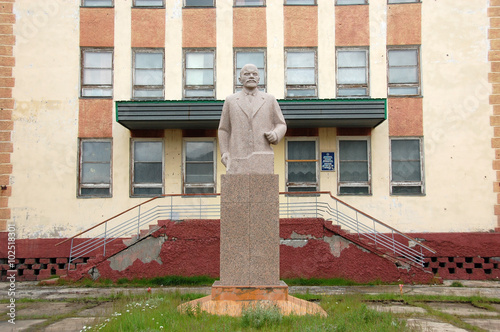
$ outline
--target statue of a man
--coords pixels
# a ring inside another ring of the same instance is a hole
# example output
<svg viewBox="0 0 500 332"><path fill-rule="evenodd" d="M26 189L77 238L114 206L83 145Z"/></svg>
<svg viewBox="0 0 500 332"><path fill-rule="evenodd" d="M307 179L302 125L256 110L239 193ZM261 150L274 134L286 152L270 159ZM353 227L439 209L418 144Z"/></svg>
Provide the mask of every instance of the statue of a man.
<svg viewBox="0 0 500 332"><path fill-rule="evenodd" d="M241 70L239 80L243 86L243 90L227 97L224 104L218 130L219 144L222 157L222 162L226 167L228 174L260 173L273 173L273 151L270 144L277 144L284 137L287 127L279 105L274 96L258 90L258 84L260 79L257 67L252 64L246 64Z"/></svg>

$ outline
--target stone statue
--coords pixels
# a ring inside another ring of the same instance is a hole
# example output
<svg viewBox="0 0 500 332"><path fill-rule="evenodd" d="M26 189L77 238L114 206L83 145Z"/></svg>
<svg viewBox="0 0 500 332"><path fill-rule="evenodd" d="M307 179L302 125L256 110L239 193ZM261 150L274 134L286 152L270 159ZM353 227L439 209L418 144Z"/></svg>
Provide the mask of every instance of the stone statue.
<svg viewBox="0 0 500 332"><path fill-rule="evenodd" d="M226 98L223 108L218 130L219 144L222 157L222 162L226 167L228 174L274 174L274 156L271 144L275 145L284 137L287 127L280 108L274 96L261 91L257 87L260 79L257 67L252 64L246 64L241 70L239 80L243 86L242 91L231 95Z"/></svg>

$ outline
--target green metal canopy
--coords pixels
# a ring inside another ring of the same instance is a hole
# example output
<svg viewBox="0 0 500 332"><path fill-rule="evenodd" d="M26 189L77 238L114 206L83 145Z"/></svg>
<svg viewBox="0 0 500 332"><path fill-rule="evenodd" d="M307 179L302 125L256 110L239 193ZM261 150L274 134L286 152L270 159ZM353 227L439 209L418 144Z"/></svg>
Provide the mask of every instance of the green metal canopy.
<svg viewBox="0 0 500 332"><path fill-rule="evenodd" d="M189 100L162 100L160 101L116 101L116 121L130 130L185 129L217 129L224 101L214 100L193 101ZM309 100L278 100L288 127L293 128L341 127L363 127L374 128L387 118L386 105L386 99L313 99Z"/></svg>

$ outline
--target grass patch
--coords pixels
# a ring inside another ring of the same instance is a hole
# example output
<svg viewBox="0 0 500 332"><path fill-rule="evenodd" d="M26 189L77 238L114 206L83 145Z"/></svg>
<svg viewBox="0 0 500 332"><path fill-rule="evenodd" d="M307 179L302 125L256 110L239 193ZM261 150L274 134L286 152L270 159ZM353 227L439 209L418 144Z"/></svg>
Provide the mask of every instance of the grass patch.
<svg viewBox="0 0 500 332"><path fill-rule="evenodd" d="M109 279L103 279L93 280L89 278L85 278L75 281L60 279L57 281L56 286L79 287L148 287L171 286L211 286L217 279L206 276L194 276L190 277L178 276L162 276L164 277L146 278L136 278L132 279L124 278L119 279L115 282Z"/></svg>
<svg viewBox="0 0 500 332"><path fill-rule="evenodd" d="M206 314L195 307L186 314L182 314L177 311L177 305L204 295L198 294L161 293L136 297L124 298L116 302L115 311L109 318L103 319L93 327L87 327L84 331L248 331L347 331L399 331L412 331L405 323L389 313L382 313L369 309L363 301L362 296L319 296L320 304L329 315L325 318L318 316L283 316L276 307L271 306L250 308L244 310L242 317L219 316Z"/></svg>

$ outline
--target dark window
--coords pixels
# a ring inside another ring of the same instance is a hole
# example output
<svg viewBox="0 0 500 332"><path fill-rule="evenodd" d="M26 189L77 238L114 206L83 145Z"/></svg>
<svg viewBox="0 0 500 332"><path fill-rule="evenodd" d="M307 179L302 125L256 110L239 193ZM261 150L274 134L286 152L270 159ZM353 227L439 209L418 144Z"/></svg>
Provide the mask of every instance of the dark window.
<svg viewBox="0 0 500 332"><path fill-rule="evenodd" d="M424 194L423 168L422 157L422 146L420 138L391 138L391 193L394 195L420 195Z"/></svg>
<svg viewBox="0 0 500 332"><path fill-rule="evenodd" d="M316 139L292 139L287 139L286 143L287 153L286 159L287 179L286 178L287 191L317 191L318 187L318 164L317 149L316 147L317 143Z"/></svg>
<svg viewBox="0 0 500 332"><path fill-rule="evenodd" d="M112 160L111 155L112 145L111 140L87 139L81 139L80 142L79 157L79 187L78 196L83 197L111 197L111 169Z"/></svg>
<svg viewBox="0 0 500 332"><path fill-rule="evenodd" d="M360 139L356 140L346 139L341 139L339 142L339 169L338 176L339 194L356 195L367 195L371 193L371 183L370 162L369 145L367 139Z"/></svg>
<svg viewBox="0 0 500 332"><path fill-rule="evenodd" d="M132 168L131 166L132 192L132 196L154 196L163 194L163 141L132 140Z"/></svg>

